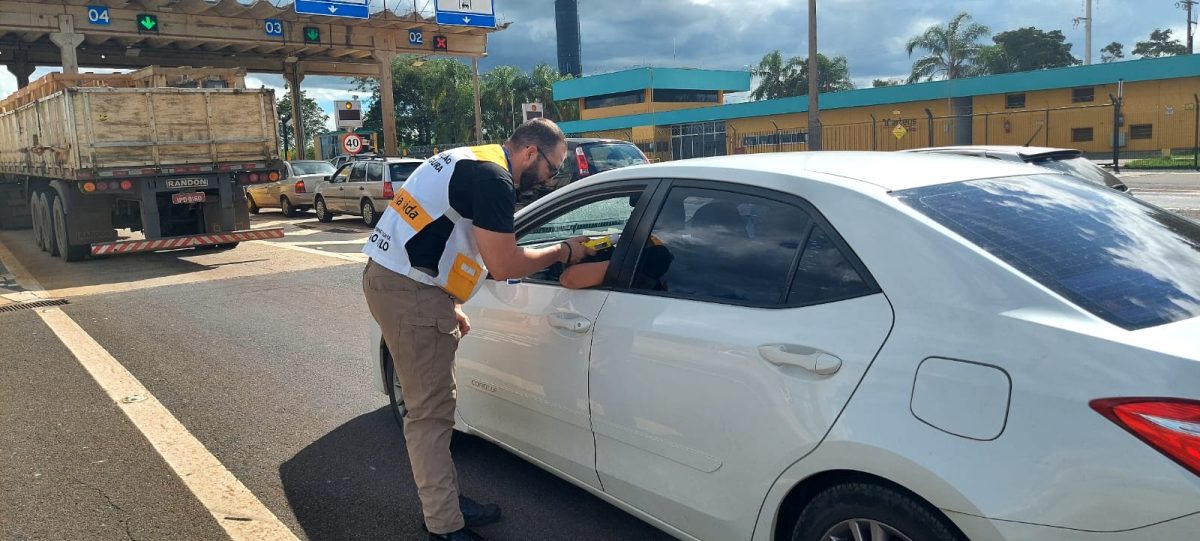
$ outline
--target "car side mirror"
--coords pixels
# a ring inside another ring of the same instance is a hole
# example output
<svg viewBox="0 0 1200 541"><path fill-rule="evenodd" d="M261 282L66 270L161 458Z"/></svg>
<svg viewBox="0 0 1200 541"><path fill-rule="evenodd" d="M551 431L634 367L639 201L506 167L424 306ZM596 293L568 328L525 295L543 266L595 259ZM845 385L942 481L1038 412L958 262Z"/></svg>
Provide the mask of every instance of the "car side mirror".
<svg viewBox="0 0 1200 541"><path fill-rule="evenodd" d="M330 182L332 177L328 175L322 177L324 182Z"/></svg>

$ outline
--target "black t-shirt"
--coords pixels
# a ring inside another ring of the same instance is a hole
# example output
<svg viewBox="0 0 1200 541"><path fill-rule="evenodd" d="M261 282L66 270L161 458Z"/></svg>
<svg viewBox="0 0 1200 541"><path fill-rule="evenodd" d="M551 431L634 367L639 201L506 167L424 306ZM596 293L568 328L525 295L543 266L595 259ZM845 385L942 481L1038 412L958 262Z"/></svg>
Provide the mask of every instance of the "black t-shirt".
<svg viewBox="0 0 1200 541"><path fill-rule="evenodd" d="M457 163L449 184L449 199L451 207L465 218L473 220L473 225L497 233L514 233L514 218L516 195L510 172L495 163L484 161L463 160ZM405 245L412 266L436 270L454 226L452 221L443 216L419 232Z"/></svg>

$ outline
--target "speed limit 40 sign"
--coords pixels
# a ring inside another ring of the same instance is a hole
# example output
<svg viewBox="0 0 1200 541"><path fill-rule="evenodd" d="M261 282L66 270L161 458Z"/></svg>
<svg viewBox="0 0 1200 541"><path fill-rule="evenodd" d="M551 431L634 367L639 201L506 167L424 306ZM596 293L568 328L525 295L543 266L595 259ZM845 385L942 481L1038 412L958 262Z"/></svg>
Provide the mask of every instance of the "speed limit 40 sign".
<svg viewBox="0 0 1200 541"><path fill-rule="evenodd" d="M351 133L345 135L342 139L341 144L344 151L349 154L357 154L363 150L364 144L363 139L355 134Z"/></svg>

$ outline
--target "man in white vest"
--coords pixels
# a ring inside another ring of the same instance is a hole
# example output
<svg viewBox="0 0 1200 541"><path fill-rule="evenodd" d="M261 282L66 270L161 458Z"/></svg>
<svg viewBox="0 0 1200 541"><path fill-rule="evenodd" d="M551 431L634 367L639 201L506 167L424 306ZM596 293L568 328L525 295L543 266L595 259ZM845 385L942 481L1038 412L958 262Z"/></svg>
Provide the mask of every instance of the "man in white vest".
<svg viewBox="0 0 1200 541"><path fill-rule="evenodd" d="M460 306L475 294L488 274L499 280L524 277L558 262L572 265L589 253L581 238L540 249L523 248L516 245L513 217L517 195L555 177L567 154L565 136L553 121L535 118L519 126L505 144L450 149L426 161L395 192L395 196L362 251L371 258L364 273L364 291L370 312L382 330L405 401L404 434L427 530L433 540L471 541L483 538L470 529L500 520L499 506L479 504L460 495L450 448L456 401L452 367L458 342L471 328Z"/></svg>

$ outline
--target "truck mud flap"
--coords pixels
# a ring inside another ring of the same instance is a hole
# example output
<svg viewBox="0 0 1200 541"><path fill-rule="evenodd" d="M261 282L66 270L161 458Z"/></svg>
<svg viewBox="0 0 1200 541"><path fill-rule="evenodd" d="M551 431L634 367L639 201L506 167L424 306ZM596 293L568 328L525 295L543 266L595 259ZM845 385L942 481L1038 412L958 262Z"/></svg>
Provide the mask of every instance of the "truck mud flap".
<svg viewBox="0 0 1200 541"><path fill-rule="evenodd" d="M282 238L284 234L282 227L270 229L233 231L235 232L193 235L150 240L129 240L91 244L91 254L95 256L178 249L209 245L226 244L244 241Z"/></svg>

